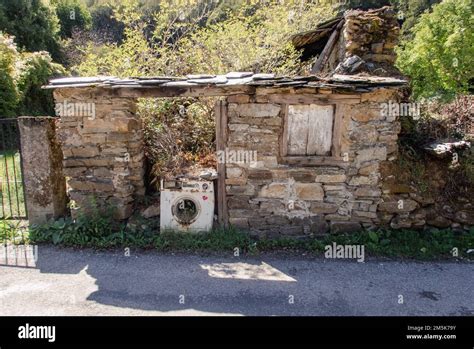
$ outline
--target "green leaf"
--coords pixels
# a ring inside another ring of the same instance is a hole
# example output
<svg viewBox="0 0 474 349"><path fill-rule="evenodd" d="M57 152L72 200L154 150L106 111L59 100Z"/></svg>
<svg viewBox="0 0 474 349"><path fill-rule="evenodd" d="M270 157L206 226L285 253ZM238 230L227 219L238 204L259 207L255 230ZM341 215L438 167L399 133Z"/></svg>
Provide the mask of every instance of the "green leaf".
<svg viewBox="0 0 474 349"><path fill-rule="evenodd" d="M53 244L55 244L55 245L61 242L62 241L62 237L60 233L59 232L55 232L52 237Z"/></svg>
<svg viewBox="0 0 474 349"><path fill-rule="evenodd" d="M377 243L379 239L378 235L377 233L373 231L369 231L368 234L369 237L371 241Z"/></svg>

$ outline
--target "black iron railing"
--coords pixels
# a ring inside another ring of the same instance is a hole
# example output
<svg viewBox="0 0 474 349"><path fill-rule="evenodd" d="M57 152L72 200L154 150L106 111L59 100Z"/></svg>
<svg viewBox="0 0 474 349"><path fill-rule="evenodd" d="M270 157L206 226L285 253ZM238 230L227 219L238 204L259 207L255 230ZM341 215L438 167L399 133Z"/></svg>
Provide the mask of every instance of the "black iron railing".
<svg viewBox="0 0 474 349"><path fill-rule="evenodd" d="M23 219L27 218L27 213L25 199L24 184L22 172L22 166L20 136L17 119L4 119L0 118L0 220L9 219Z"/></svg>

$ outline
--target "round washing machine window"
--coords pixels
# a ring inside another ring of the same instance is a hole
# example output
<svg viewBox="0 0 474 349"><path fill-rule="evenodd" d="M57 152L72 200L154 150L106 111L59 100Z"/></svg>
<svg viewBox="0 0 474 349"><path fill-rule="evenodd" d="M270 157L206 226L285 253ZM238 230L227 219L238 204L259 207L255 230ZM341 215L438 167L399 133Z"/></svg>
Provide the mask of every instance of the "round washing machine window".
<svg viewBox="0 0 474 349"><path fill-rule="evenodd" d="M192 223L197 219L200 209L199 203L193 199L189 197L181 197L176 201L172 207L172 214L180 224L188 225Z"/></svg>

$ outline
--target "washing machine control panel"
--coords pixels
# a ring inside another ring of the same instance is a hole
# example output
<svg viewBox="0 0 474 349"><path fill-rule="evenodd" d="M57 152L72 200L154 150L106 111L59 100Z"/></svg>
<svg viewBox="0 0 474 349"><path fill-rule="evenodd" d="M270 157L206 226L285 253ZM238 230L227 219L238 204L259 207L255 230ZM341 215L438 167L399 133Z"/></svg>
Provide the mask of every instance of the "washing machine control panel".
<svg viewBox="0 0 474 349"><path fill-rule="evenodd" d="M172 181L163 181L163 189L174 190L178 190L186 192L214 192L214 187L213 182L209 181L182 180L176 180Z"/></svg>

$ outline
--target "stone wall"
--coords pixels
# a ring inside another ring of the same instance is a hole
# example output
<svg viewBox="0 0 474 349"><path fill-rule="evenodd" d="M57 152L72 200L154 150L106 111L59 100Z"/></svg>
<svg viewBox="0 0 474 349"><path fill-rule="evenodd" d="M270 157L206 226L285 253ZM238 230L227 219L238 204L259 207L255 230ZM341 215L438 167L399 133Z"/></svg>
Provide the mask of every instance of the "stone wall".
<svg viewBox="0 0 474 349"><path fill-rule="evenodd" d="M67 210L67 200L65 182L62 170L62 154L60 146L57 142L56 135L56 124L57 119L49 117L19 117L18 121L21 139L22 167L25 190L26 205L30 224L41 224L51 219L57 218L66 214Z"/></svg>
<svg viewBox="0 0 474 349"><path fill-rule="evenodd" d="M234 96L228 98L228 151L235 150L257 151L257 164L226 163L226 189L229 223L240 228L250 230L264 236L290 235L299 236L324 234L328 232L346 232L375 226L381 223L378 208L383 205L380 172L381 164L395 160L397 153L397 135L401 129L397 118L381 115L381 104L389 100L398 100L397 90L380 89L373 92L361 94L348 105L334 95L336 112L342 115L340 130L340 155L344 160L327 165L307 166L290 165L283 163L280 154L285 104L277 101L286 99L284 95L262 96ZM317 102L317 94L313 102Z"/></svg>
<svg viewBox="0 0 474 349"><path fill-rule="evenodd" d="M98 92L92 88L74 89L75 88L55 89L56 112L60 117L58 135L62 146L64 158L64 173L67 178L68 193L73 203L71 211L74 218L80 211L86 211L96 205L104 209L111 209L117 219L126 219L133 213L133 200L144 195L144 168L143 133L141 121L135 114L136 108L136 100L132 98L122 98Z"/></svg>
<svg viewBox="0 0 474 349"><path fill-rule="evenodd" d="M354 55L360 56L363 60L376 62L393 64L397 58L394 49L398 42L400 28L393 8L387 7L378 10L366 11L355 10L346 12L345 17L345 24L343 30L343 39L341 42L344 46L345 58Z"/></svg>

